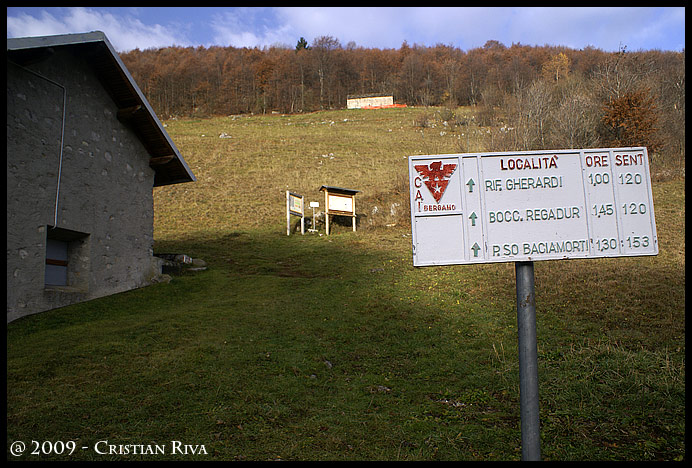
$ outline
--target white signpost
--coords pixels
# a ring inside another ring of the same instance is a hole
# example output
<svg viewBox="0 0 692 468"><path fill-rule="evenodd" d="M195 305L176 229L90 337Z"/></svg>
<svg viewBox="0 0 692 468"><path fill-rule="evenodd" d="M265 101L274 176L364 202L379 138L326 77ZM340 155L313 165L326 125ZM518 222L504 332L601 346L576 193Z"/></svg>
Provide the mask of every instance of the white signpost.
<svg viewBox="0 0 692 468"><path fill-rule="evenodd" d="M318 232L316 228L316 223L315 208L319 208L319 202L310 202L310 206L312 209L313 214L312 227L307 230L310 232Z"/></svg>
<svg viewBox="0 0 692 468"><path fill-rule="evenodd" d="M304 196L296 194L287 190L286 193L286 211L287 231L287 235L290 235L291 228L290 227L290 219L291 215L300 216L301 220L301 234L304 235Z"/></svg>
<svg viewBox="0 0 692 468"><path fill-rule="evenodd" d="M409 157L410 200L414 266L515 262L516 279L522 444L522 459L540 460L537 358L533 261L544 260L657 255L658 250L647 148L631 148L579 149L570 150L432 155Z"/></svg>
<svg viewBox="0 0 692 468"><path fill-rule="evenodd" d="M409 158L410 192L414 266L420 266L627 256L656 255L658 250L647 152L646 148L611 148L603 149L413 156Z"/></svg>
<svg viewBox="0 0 692 468"><path fill-rule="evenodd" d="M351 216L352 220L352 228L354 233L356 229L355 195L360 191L351 189L322 185L319 190L325 192L325 231L328 236L330 232L329 215Z"/></svg>

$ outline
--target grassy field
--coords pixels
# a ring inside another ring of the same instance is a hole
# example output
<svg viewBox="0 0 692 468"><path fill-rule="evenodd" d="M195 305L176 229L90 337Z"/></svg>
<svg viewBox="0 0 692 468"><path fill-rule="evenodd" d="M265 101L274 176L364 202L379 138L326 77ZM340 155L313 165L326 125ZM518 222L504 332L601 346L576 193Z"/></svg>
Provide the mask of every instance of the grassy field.
<svg viewBox="0 0 692 468"><path fill-rule="evenodd" d="M165 283L21 319L7 326L7 439L8 459L130 460L519 460L521 448L514 265L508 264L412 268L406 156L480 150L492 145L493 134L473 124L469 108L456 110L463 127L443 123L440 110L409 108L371 111L341 110L294 116L232 116L203 120L170 120L165 126L199 181L155 189L155 251L186 253L209 262L207 271L179 276ZM660 254L655 257L535 262L542 452L544 460L685 460L685 179L655 181L653 190ZM357 189L358 232L336 225L332 235L285 235L285 192L288 188L322 204L321 184ZM13 442L75 441L72 454L11 456L9 449ZM164 445L165 455L117 454L134 446ZM207 454L171 454L172 441L203 449Z"/></svg>

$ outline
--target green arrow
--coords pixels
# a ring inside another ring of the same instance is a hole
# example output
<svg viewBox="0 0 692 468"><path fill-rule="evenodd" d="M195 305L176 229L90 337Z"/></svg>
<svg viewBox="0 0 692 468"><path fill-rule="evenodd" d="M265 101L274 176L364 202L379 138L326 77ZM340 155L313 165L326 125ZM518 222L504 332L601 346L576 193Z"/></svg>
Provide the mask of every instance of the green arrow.
<svg viewBox="0 0 692 468"><path fill-rule="evenodd" d="M473 193L473 186L475 185L475 181L474 183L473 179L471 179L465 184L469 186L469 192Z"/></svg>
<svg viewBox="0 0 692 468"><path fill-rule="evenodd" d="M474 252L474 257L478 257L478 252L480 249L480 248L477 243L474 243L472 249Z"/></svg>
<svg viewBox="0 0 692 468"><path fill-rule="evenodd" d="M472 222L472 226L475 226L476 224L477 215L476 215L474 211L470 216L470 218Z"/></svg>

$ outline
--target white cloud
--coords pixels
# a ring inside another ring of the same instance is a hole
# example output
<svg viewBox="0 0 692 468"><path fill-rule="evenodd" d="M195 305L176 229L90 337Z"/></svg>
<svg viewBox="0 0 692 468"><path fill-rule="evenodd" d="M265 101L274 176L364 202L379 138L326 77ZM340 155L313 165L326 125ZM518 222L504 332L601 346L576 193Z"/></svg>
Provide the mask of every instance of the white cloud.
<svg viewBox="0 0 692 468"><path fill-rule="evenodd" d="M294 45L298 38L294 38L294 33L290 24L281 23L281 18L275 17L273 9L243 7L235 8L231 11L224 11L214 15L209 23L213 32L212 44L224 46L243 47L258 47L276 45Z"/></svg>
<svg viewBox="0 0 692 468"><path fill-rule="evenodd" d="M405 35L407 18L416 14L403 8L303 7L253 8L243 7L218 13L211 21L211 27L214 33L213 44L240 47L259 47L281 44L291 47L295 46L299 38L303 37L310 43L320 36L330 36L340 41L343 46L352 41L360 46L385 48L390 47L399 48ZM400 11L405 11L406 17L401 17Z"/></svg>
<svg viewBox="0 0 692 468"><path fill-rule="evenodd" d="M313 7L284 7L277 9L277 17L286 24L290 24L296 40L300 37L306 38L309 43L322 36L330 36L340 41L343 46L351 41L360 46L369 47L390 48L397 47L401 45L408 20L401 18L402 14L407 16L412 15L409 8L388 8L382 7L372 8L362 7L358 8L346 7L317 8Z"/></svg>
<svg viewBox="0 0 692 468"><path fill-rule="evenodd" d="M489 40L497 40L509 46L515 43L540 46L547 44L579 49L590 45L610 51L616 51L622 45L627 45L629 50L657 47L680 50L684 40L684 8L615 7L360 7L284 7L275 9L276 22L285 29L294 32L295 37L304 36L309 42L320 36L328 35L340 40L343 45L350 41L365 47L398 48L405 39L411 45L433 46L437 44L451 45L466 50L482 46ZM677 34L680 39L667 44Z"/></svg>
<svg viewBox="0 0 692 468"><path fill-rule="evenodd" d="M153 8L148 7L80 8L32 8L33 16L22 12L21 8L8 8L7 25L8 37L59 34L103 30L118 51L182 45L257 47L280 45L294 47L301 36L311 43L320 36L330 36L340 41L344 46L351 42L366 48L399 48L404 41L422 46L449 45L466 50L482 46L489 40L497 40L508 46L516 42L525 45L559 45L579 49L590 45L608 51L618 50L619 46L626 45L629 50L660 48L664 50L681 50L684 46L685 8L617 7L307 7Z"/></svg>
<svg viewBox="0 0 692 468"><path fill-rule="evenodd" d="M70 32L65 24L57 19L52 15L42 10L39 19L24 13L20 13L15 17L7 16L7 37L13 37L36 36L47 35L64 34Z"/></svg>
<svg viewBox="0 0 692 468"><path fill-rule="evenodd" d="M640 48L649 48L648 45L653 43L662 44L666 44L670 50L682 51L685 46L685 7L669 8L661 9L659 13L653 18L645 18L641 27L634 31L630 31L632 38L631 42L633 46L632 50Z"/></svg>
<svg viewBox="0 0 692 468"><path fill-rule="evenodd" d="M506 42L506 31L513 15L513 8L501 7L465 7L461 8L416 8L408 18L402 18L403 23L416 25L416 29L412 30L413 36L424 38L422 45L433 46L437 44L451 45L465 49L480 47L490 40L497 40L501 42Z"/></svg>
<svg viewBox="0 0 692 468"><path fill-rule="evenodd" d="M681 50L673 43L667 43L666 39L675 37L681 30L684 43L684 8L678 10L682 10L682 14L674 9L641 7L566 7L558 8L532 7L530 8L514 8L516 15L512 20L509 32L514 42L521 41L522 44L542 45L546 44L580 49L590 45L606 51L616 51L625 45L630 52L639 49L664 48L671 50Z"/></svg>
<svg viewBox="0 0 692 468"><path fill-rule="evenodd" d="M108 12L81 7L65 8L64 15L56 16L46 11L41 11L37 18L23 13L7 17L7 37L36 36L88 32L98 30L103 31L118 52L122 52L138 48L142 49L177 45L184 45L188 42L183 38L176 37L171 31L160 24L146 25L136 18L129 16L116 16Z"/></svg>

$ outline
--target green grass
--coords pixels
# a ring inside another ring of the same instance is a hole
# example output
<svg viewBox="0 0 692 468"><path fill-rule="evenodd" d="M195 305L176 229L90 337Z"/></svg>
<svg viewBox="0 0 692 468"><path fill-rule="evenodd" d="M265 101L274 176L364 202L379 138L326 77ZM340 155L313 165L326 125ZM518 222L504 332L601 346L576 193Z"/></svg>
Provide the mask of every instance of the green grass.
<svg viewBox="0 0 692 468"><path fill-rule="evenodd" d="M458 151L460 129L441 135L440 127L416 125L424 109L394 109L382 111L336 111L297 116L259 116L166 122L169 132L197 176L199 182L156 189L155 251L185 253L208 261L209 270L175 277L173 281L20 319L7 326L7 443L15 442L74 440L79 448L70 456L21 456L25 459L386 460L519 460L521 455L514 269L512 264L412 268L408 217L405 155ZM684 179L653 184L660 253L655 257L536 262L536 280L542 458L548 460L680 460L685 458L685 316ZM285 234L285 190L289 188L323 204L318 189L321 184L357 188L356 210L365 215L356 233L340 225L331 236ZM99 455L92 448L101 439L113 444L164 444L167 456ZM204 445L208 455L169 456L171 440ZM392 215L390 208L394 202L404 209Z"/></svg>

